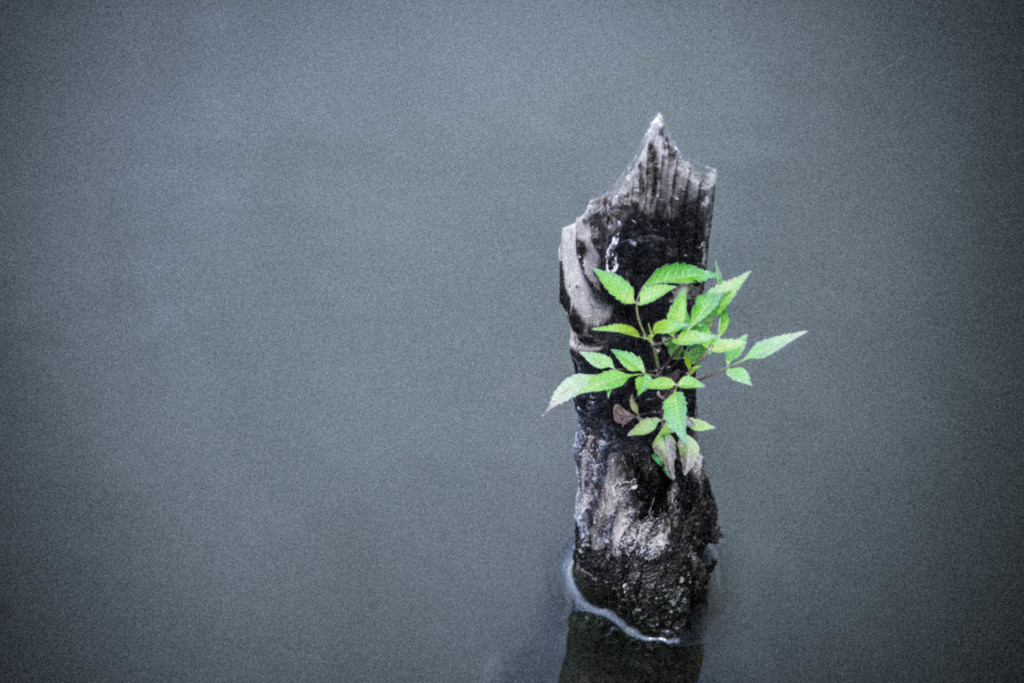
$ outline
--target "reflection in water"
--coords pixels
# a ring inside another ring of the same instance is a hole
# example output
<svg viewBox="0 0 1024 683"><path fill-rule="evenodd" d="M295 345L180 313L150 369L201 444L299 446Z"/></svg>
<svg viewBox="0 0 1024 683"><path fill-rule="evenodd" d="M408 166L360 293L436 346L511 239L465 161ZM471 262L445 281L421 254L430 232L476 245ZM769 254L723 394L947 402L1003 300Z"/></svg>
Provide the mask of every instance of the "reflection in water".
<svg viewBox="0 0 1024 683"><path fill-rule="evenodd" d="M563 557L562 570L567 596L572 602L573 610L569 617L565 656L559 678L560 683L635 681L695 683L700 679L703 657L703 628L709 615L705 613L696 632L684 641L646 636L627 624L611 610L596 607L585 600L575 585L572 576L572 550ZM710 588L711 595L720 592L717 575ZM708 546L709 552L715 553L715 546Z"/></svg>
<svg viewBox="0 0 1024 683"><path fill-rule="evenodd" d="M721 610L723 596L720 566L712 576L709 593L709 606L701 621L701 628L685 643L672 643L640 634L609 610L595 607L582 598L572 579L572 546L571 541L565 548L536 620L528 626L530 635L505 651L493 654L479 679L487 683L535 683L542 681L580 682L589 681L638 683L648 681L696 682L708 680L708 672L702 672L704 639L708 625ZM716 552L715 546L709 546L709 552Z"/></svg>
<svg viewBox="0 0 1024 683"><path fill-rule="evenodd" d="M570 615L565 657L558 683L637 682L663 682L696 683L700 676L703 657L703 646L699 643L691 645L671 645L632 638L605 618L588 612L575 611Z"/></svg>

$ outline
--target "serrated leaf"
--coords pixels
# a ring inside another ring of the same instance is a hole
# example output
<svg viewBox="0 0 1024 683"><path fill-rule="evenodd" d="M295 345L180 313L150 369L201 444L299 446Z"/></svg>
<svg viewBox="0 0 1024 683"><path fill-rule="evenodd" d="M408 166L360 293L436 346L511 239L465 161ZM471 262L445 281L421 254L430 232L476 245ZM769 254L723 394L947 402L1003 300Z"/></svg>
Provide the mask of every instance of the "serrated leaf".
<svg viewBox="0 0 1024 683"><path fill-rule="evenodd" d="M708 348L714 353L727 353L741 350L745 347L746 343L745 339L741 338L732 338L728 339L716 339Z"/></svg>
<svg viewBox="0 0 1024 683"><path fill-rule="evenodd" d="M715 427L709 423L698 418L688 417L687 420L687 426L692 430L696 432L706 431L715 429Z"/></svg>
<svg viewBox="0 0 1024 683"><path fill-rule="evenodd" d="M622 367L632 372L645 372L643 361L638 355L629 351L617 349L611 349L612 354L618 359Z"/></svg>
<svg viewBox="0 0 1024 683"><path fill-rule="evenodd" d="M666 284L656 284L652 285L646 285L642 287L638 295L637 304L643 306L652 303L673 290L676 285Z"/></svg>
<svg viewBox="0 0 1024 683"><path fill-rule="evenodd" d="M684 263L671 263L662 266L655 270L647 280L644 286L656 284L685 284L703 282L715 276L714 274L697 266Z"/></svg>
<svg viewBox="0 0 1024 683"><path fill-rule="evenodd" d="M663 415L665 422L671 430L681 437L686 434L687 407L685 397L681 392L675 392L663 401Z"/></svg>
<svg viewBox="0 0 1024 683"><path fill-rule="evenodd" d="M641 436L649 434L656 430L660 423L660 419L653 417L646 417L648 418L643 418L628 432L628 436Z"/></svg>
<svg viewBox="0 0 1024 683"><path fill-rule="evenodd" d="M771 355L778 351L793 341L806 333L806 330L798 332L779 335L762 340L754 344L746 355L743 360L762 359Z"/></svg>
<svg viewBox="0 0 1024 683"><path fill-rule="evenodd" d="M685 323L688 321L687 300L686 290L683 289L671 304L666 314L667 319Z"/></svg>
<svg viewBox="0 0 1024 683"><path fill-rule="evenodd" d="M699 389L704 388L705 385L697 379L691 375L685 375L680 378L676 384L680 389Z"/></svg>
<svg viewBox="0 0 1024 683"><path fill-rule="evenodd" d="M632 285L623 277L613 272L595 268L594 271L606 291L615 299L621 303L632 306L635 302L635 291Z"/></svg>
<svg viewBox="0 0 1024 683"><path fill-rule="evenodd" d="M589 364L598 369L611 369L615 367L613 359L609 356L603 353L583 351L581 355L586 359Z"/></svg>
<svg viewBox="0 0 1024 683"><path fill-rule="evenodd" d="M709 293L716 292L724 294L735 294L741 287L749 276L752 271L748 271L740 275L720 282L709 290Z"/></svg>
<svg viewBox="0 0 1024 683"><path fill-rule="evenodd" d="M723 294L707 292L697 296L690 311L690 318L689 323L692 327L699 323L713 313L718 306Z"/></svg>
<svg viewBox="0 0 1024 683"><path fill-rule="evenodd" d="M616 369L612 369L593 375L587 376L590 378L584 391L588 392L609 391L617 388L626 383L633 375Z"/></svg>
<svg viewBox="0 0 1024 683"><path fill-rule="evenodd" d="M618 324L611 324L593 328L594 331L617 333L636 338L642 338L642 336L636 328L630 325L617 323Z"/></svg>
<svg viewBox="0 0 1024 683"><path fill-rule="evenodd" d="M752 384L749 373L745 368L738 367L727 368L726 373L727 377L739 383L752 386Z"/></svg>
<svg viewBox="0 0 1024 683"><path fill-rule="evenodd" d="M691 346L699 344L707 344L719 338L713 333L696 330L687 330L676 336L673 340L678 344L684 346Z"/></svg>
<svg viewBox="0 0 1024 683"><path fill-rule="evenodd" d="M745 334L741 337L737 339L743 343L736 348L736 349L729 351L724 354L724 358L727 364L731 363L742 354L743 351L746 346L747 339L747 335Z"/></svg>
<svg viewBox="0 0 1024 683"><path fill-rule="evenodd" d="M652 379L647 385L647 389L664 390L675 388L675 384L671 378L663 376L659 376Z"/></svg>
<svg viewBox="0 0 1024 683"><path fill-rule="evenodd" d="M654 323L652 330L653 334L673 334L684 328L686 325L686 321L679 321L664 319Z"/></svg>
<svg viewBox="0 0 1024 683"><path fill-rule="evenodd" d="M710 290L709 293L721 293L722 297L715 311L714 315L720 315L725 312L743 284L750 275L750 270L741 275L721 282Z"/></svg>
<svg viewBox="0 0 1024 683"><path fill-rule="evenodd" d="M651 380L654 379L649 375L643 374L636 377L635 381L636 391L636 395L639 396L643 394L647 389Z"/></svg>
<svg viewBox="0 0 1024 683"><path fill-rule="evenodd" d="M560 404L578 395L590 391L586 388L593 374L577 373L567 378L560 383L554 392L544 413L545 414L555 406Z"/></svg>

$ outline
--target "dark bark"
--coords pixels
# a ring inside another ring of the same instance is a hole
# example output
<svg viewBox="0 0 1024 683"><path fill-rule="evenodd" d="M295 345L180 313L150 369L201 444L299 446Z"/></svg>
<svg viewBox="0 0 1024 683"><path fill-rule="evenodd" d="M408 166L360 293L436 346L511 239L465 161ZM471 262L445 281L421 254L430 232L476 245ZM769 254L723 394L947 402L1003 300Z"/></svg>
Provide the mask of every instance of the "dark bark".
<svg viewBox="0 0 1024 683"><path fill-rule="evenodd" d="M650 457L652 437L626 437L629 427L617 424L611 415L614 403L626 405L632 383L610 395L586 393L575 400L578 423L574 452L579 480L575 514L576 528L573 576L582 595L595 606L609 608L644 635L670 639L690 638L707 599L708 580L716 562L706 548L720 539L717 509L703 465L671 482ZM593 271L595 267L616 272L638 289L658 266L675 261L706 267L715 183L715 170L695 167L680 157L658 114L645 135L643 149L615 193L591 201L583 215L563 230L559 254L561 264L560 297L571 326L570 351L577 372L594 372L580 355L580 351L607 351L611 346L633 350L653 365L649 347L641 341L614 334L595 332L591 328L617 322L636 325L634 308L618 304L605 293ZM664 316L669 297L642 309L646 323ZM649 392L642 397L641 410L658 406L658 399ZM696 416L695 391L686 394L689 414ZM702 289L702 285L690 285L686 294L691 301Z"/></svg>

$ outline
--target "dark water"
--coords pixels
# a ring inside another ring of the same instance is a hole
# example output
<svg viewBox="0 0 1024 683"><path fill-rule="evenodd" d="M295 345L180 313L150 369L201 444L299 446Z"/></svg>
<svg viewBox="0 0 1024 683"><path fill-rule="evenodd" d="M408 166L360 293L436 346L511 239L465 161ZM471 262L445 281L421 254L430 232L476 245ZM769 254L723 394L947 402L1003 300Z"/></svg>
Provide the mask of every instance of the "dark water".
<svg viewBox="0 0 1024 683"><path fill-rule="evenodd" d="M0 678L6 680L458 681L558 676L570 615L557 579L562 551L573 530L573 417L569 408L539 418L554 385L570 372L567 325L557 300L558 230L613 184L658 110L685 155L720 171L710 254L728 274L754 272L734 306L734 327L755 337L808 328L809 334L753 372L754 388L718 383L703 392L701 413L719 428L701 439L721 512L721 603L702 650L705 681L1013 680L1024 665L1024 609L1019 234L1022 218L1022 12L1007 3L655 2L585 4L0 2Z"/></svg>

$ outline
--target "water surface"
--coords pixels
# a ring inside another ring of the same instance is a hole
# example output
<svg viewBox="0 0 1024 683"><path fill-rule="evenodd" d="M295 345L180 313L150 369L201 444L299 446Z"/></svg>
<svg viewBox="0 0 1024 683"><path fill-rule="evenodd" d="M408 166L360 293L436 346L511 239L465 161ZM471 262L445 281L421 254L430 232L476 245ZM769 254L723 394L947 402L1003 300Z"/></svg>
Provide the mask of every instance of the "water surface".
<svg viewBox="0 0 1024 683"><path fill-rule="evenodd" d="M544 4L140 3L7 2L0 9L0 447L0 676L6 680L483 680L525 650L540 679L561 669L570 614L553 581L573 525L573 416L568 409L539 418L552 389L570 370L567 326L556 296L558 231L614 183L658 110L685 156L720 172L710 253L727 274L754 272L734 306L734 327L755 337L808 328L807 336L754 371L754 388L718 383L701 398L701 414L719 427L702 438L721 515L724 600L703 647L704 680L1000 680L1022 668L1022 635L1020 296L1016 246L1021 217L1021 15L998 3L652 3Z"/></svg>

